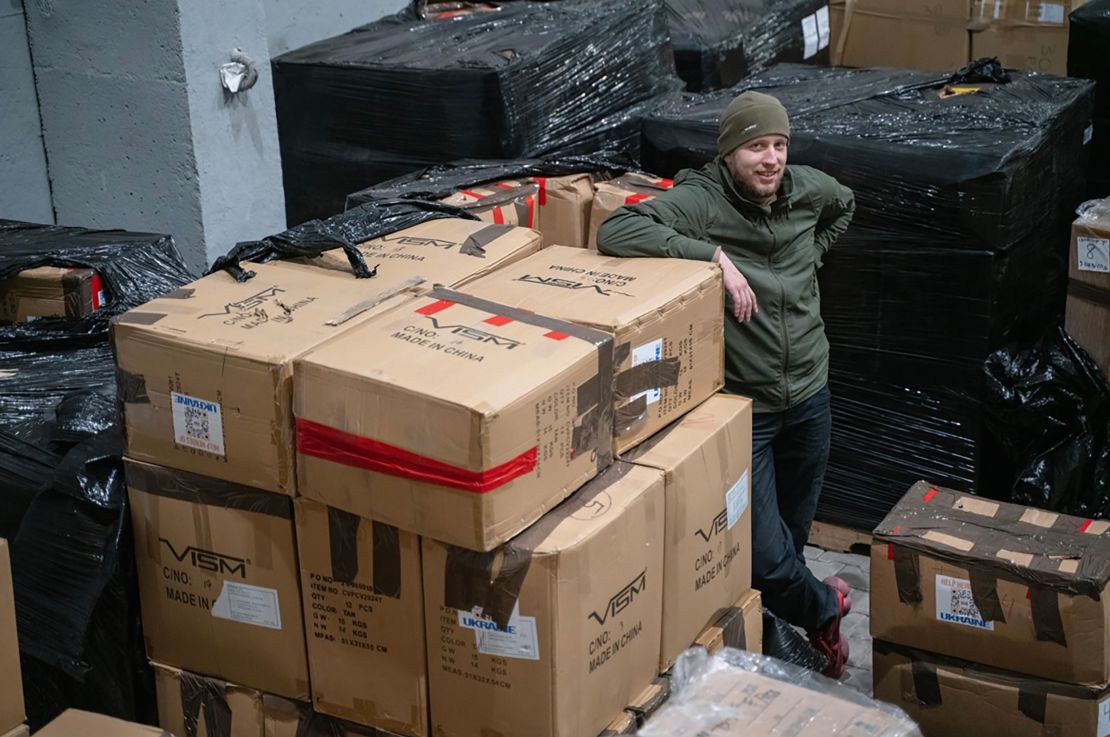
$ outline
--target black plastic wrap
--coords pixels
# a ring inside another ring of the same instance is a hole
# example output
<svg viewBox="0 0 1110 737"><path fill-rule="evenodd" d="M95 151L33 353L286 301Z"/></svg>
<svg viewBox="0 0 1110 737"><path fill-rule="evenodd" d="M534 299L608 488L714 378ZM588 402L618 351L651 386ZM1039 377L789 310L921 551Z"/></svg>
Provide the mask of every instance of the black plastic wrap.
<svg viewBox="0 0 1110 737"><path fill-rule="evenodd" d="M662 0L566 0L552 3L518 2L446 21L415 19L413 12L398 14L275 58L274 77L288 220L291 224L341 211L347 193L436 164L467 158L508 159L548 154L587 153L611 141L637 142L639 106L655 97L678 89Z"/></svg>
<svg viewBox="0 0 1110 737"><path fill-rule="evenodd" d="M824 65L829 63L829 13L828 0L671 0L666 2L677 71L689 91L696 92L730 87L750 75L782 62L803 62Z"/></svg>
<svg viewBox="0 0 1110 737"><path fill-rule="evenodd" d="M48 318L0 328L0 483L3 493L0 534L10 536L14 590L28 720L32 727L39 727L68 707L84 708L129 719L153 719L153 684L145 661L121 456L122 446L115 391L115 367L109 339L110 318L188 282L191 278L169 236L60 227L0 220L0 277L42 265L92 268L98 272L108 296L108 305L83 318Z"/></svg>
<svg viewBox="0 0 1110 737"><path fill-rule="evenodd" d="M865 529L876 524L914 481L925 477L958 489L1004 497L1017 470L983 420L986 385L982 366L990 354L1011 343L1032 343L1061 322L1067 281L1066 252L1072 212L1083 196L1087 157L1083 134L1091 122L1092 86L1084 81L1012 72L1008 84L983 84L979 93L942 97L949 75L890 69L828 69L782 64L727 91L685 96L681 102L664 105L644 121L644 160L650 171L666 176L714 158L719 115L740 90L758 89L780 97L791 115L790 163L816 166L854 190L857 204L854 222L829 253L819 274L823 314L829 339L833 424L829 465L818 515L823 519ZM963 76L991 71L981 64Z"/></svg>
<svg viewBox="0 0 1110 737"><path fill-rule="evenodd" d="M1068 66L1069 76L1093 80L1097 83L1096 89L1091 151L1091 169L1088 192L1090 198L1110 197L1110 0L1089 0L1069 15Z"/></svg>
<svg viewBox="0 0 1110 737"><path fill-rule="evenodd" d="M804 635L788 623L765 608L762 613L763 631L762 654L769 657L818 673L823 672L828 666L828 658L812 646Z"/></svg>

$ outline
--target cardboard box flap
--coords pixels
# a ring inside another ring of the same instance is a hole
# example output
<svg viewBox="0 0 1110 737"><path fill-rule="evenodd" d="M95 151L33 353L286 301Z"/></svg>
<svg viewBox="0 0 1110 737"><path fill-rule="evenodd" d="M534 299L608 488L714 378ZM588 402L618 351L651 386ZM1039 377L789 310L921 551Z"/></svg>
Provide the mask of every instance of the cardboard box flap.
<svg viewBox="0 0 1110 737"><path fill-rule="evenodd" d="M234 509L292 520L293 512L290 497L210 477L135 461L126 464L126 482L128 487L143 493L207 506Z"/></svg>
<svg viewBox="0 0 1110 737"><path fill-rule="evenodd" d="M42 737L74 737L78 734L82 737L176 737L160 728L143 725L99 714L73 709L68 709L36 733Z"/></svg>
<svg viewBox="0 0 1110 737"><path fill-rule="evenodd" d="M389 733L375 728L346 721L314 711L309 704L291 700L265 693L262 698L265 721L265 737L394 737Z"/></svg>
<svg viewBox="0 0 1110 737"><path fill-rule="evenodd" d="M244 695L256 703L259 694L256 690L235 685L222 680L203 676L159 663L152 662L158 685L159 704L164 699L177 702L180 707L180 715L187 734L196 734L201 724L205 728L198 732L206 737L233 737L234 706L229 700L229 695L233 692ZM160 712L160 722L165 724L166 716ZM250 715L239 715L240 720Z"/></svg>
<svg viewBox="0 0 1110 737"><path fill-rule="evenodd" d="M608 182L612 186L618 187L632 192L654 196L673 188L675 180L653 176L649 174L638 172L628 172Z"/></svg>
<svg viewBox="0 0 1110 737"><path fill-rule="evenodd" d="M447 463L471 471L490 471L489 464L512 463L519 455L521 448L501 448L505 458L488 458L474 441L483 421L516 402L523 394L559 376L568 363L551 357L598 354L598 377L579 387L576 414L583 419L576 429L574 449L597 450L599 469L611 460L612 394L612 336L583 326L553 319L438 287L430 294L351 331L305 356L301 361L328 371L337 381L350 380L361 390L375 384L383 392L419 396L456 409L469 420L433 445L430 432L408 433L396 418L351 411L346 404L320 409L308 420L303 400L297 399L298 448L304 453L345 463L363 451L367 443L388 444L395 456L407 463L427 464L431 473Z"/></svg>
<svg viewBox="0 0 1110 737"><path fill-rule="evenodd" d="M1098 599L1110 576L1110 521L1085 519L987 499L935 486L919 480L874 531L875 539L890 544L900 588L916 586L916 562L913 551L998 574L1003 574L1040 587L1075 594L1084 594Z"/></svg>
<svg viewBox="0 0 1110 737"><path fill-rule="evenodd" d="M692 455L703 451L707 438L717 435L715 447L719 458L729 458L736 450L730 446L730 435L720 432L738 415L752 404L749 398L733 395L717 394L704 402L678 420L672 423L635 448L621 456L623 460L653 467L666 472L671 472Z"/></svg>
<svg viewBox="0 0 1110 737"><path fill-rule="evenodd" d="M456 547L449 548L446 564L446 584L445 603L447 607L467 612L477 609L500 628L506 628L520 594L520 590L534 556L555 554L579 544L606 527L613 511L618 511L635 502L642 490L661 480L659 471L617 461L533 525L497 549L484 553Z"/></svg>
<svg viewBox="0 0 1110 737"><path fill-rule="evenodd" d="M611 257L574 247L552 246L500 270L495 274L468 286L464 291L513 306L533 310L545 310L564 319L612 331L616 331L668 307L680 305L683 296L698 290L718 277L718 266L707 262L646 258L628 259Z"/></svg>

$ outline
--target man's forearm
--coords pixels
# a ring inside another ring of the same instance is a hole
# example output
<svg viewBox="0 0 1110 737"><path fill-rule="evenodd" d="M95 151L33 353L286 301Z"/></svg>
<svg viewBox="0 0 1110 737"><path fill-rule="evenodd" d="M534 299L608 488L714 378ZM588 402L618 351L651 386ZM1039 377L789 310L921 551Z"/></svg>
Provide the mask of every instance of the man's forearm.
<svg viewBox="0 0 1110 737"><path fill-rule="evenodd" d="M600 227L597 234L598 251L607 255L626 257L669 257L708 261L713 259L716 249L712 244L680 234L676 230L656 221L647 215L628 208L619 208Z"/></svg>

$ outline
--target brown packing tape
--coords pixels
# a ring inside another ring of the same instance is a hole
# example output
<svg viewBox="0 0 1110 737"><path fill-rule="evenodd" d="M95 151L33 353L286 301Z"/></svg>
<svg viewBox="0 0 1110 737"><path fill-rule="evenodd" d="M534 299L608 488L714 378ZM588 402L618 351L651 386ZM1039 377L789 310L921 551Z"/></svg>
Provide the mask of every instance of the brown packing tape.
<svg viewBox="0 0 1110 737"><path fill-rule="evenodd" d="M577 324L553 319L437 286L430 294L431 298L449 301L526 324L573 337L591 344L597 348L599 380L594 384L587 382L583 386L596 387L597 397L591 397L579 387L577 411L582 424L588 416L596 429L594 441L597 458L596 466L599 473L612 462L613 411L613 382L606 377L612 377L614 362L613 338L610 334Z"/></svg>
<svg viewBox="0 0 1110 737"><path fill-rule="evenodd" d="M163 294L161 298L168 299L191 299L195 293L195 288L185 287L180 287L167 293Z"/></svg>
<svg viewBox="0 0 1110 737"><path fill-rule="evenodd" d="M444 574L444 603L446 607L467 612L479 610L481 614L502 629L507 625L520 595L520 591L531 565L534 550L559 524L593 502L597 493L616 483L636 467L631 464L617 461L565 501L517 536L500 547L488 552L479 552L448 545Z"/></svg>
<svg viewBox="0 0 1110 737"><path fill-rule="evenodd" d="M737 607L732 609L721 619L717 621L722 624L724 646L744 650L748 647L745 623L742 609Z"/></svg>
<svg viewBox="0 0 1110 737"><path fill-rule="evenodd" d="M244 511L293 520L292 501L290 497L184 471L143 464L128 462L125 466L126 481L129 487L146 494L176 499L197 504Z"/></svg>
<svg viewBox="0 0 1110 737"><path fill-rule="evenodd" d="M1035 635L1038 641L1054 642L1066 647L1067 643L1059 607L1058 594L1055 590L1033 585L1029 590L1032 618Z"/></svg>
<svg viewBox="0 0 1110 737"><path fill-rule="evenodd" d="M633 702L625 708L634 716L638 727L643 727L645 721L653 715L667 700L671 694L671 679L666 676L658 676L653 681Z"/></svg>
<svg viewBox="0 0 1110 737"><path fill-rule="evenodd" d="M641 396L615 409L614 414L614 436L620 438L626 437L639 431L647 424L647 401L646 397Z"/></svg>
<svg viewBox="0 0 1110 737"><path fill-rule="evenodd" d="M150 404L150 398L147 392L145 377L141 374L129 372L121 368L117 368L117 389L120 400L126 404Z"/></svg>
<svg viewBox="0 0 1110 737"><path fill-rule="evenodd" d="M614 395L617 401L625 400L643 392L655 389L661 389L677 385L682 361L676 357L672 357L643 363L620 372L616 375Z"/></svg>
<svg viewBox="0 0 1110 737"><path fill-rule="evenodd" d="M353 584L359 575L358 534L363 519L356 515L328 506L328 524L331 576L335 581L348 584ZM372 586L375 594L399 599L401 592L401 578L400 543L397 528L372 520Z"/></svg>
<svg viewBox="0 0 1110 737"><path fill-rule="evenodd" d="M113 321L117 324L150 325L157 323L167 315L164 313L158 313L146 312L138 310L131 310L121 315L117 316Z"/></svg>
<svg viewBox="0 0 1110 737"><path fill-rule="evenodd" d="M911 667L915 695L920 704L926 706L941 706L942 702L939 681L935 666L930 663L914 660Z"/></svg>
<svg viewBox="0 0 1110 737"><path fill-rule="evenodd" d="M1005 617L997 590L997 579L991 572L972 567L969 571L970 586L973 600L982 617L985 621L1000 622L1006 622Z"/></svg>
<svg viewBox="0 0 1110 737"><path fill-rule="evenodd" d="M393 286L373 295L367 299L359 302L325 323L329 326L338 326L391 298L403 293L424 283L425 279L419 276L414 276L399 284Z"/></svg>
<svg viewBox="0 0 1110 737"><path fill-rule="evenodd" d="M357 537L361 519L358 515L330 506L327 509L331 575L333 580L344 583L353 583L357 577L359 569Z"/></svg>
<svg viewBox="0 0 1110 737"><path fill-rule="evenodd" d="M1019 688L1018 697L1018 709L1023 715L1036 722L1043 725L1046 721L1047 699L1047 691L1042 688L1038 688L1032 683L1027 681Z"/></svg>
<svg viewBox="0 0 1110 737"><path fill-rule="evenodd" d="M1068 294L1082 300L1096 304L1105 307L1110 307L1110 290L1082 282L1075 279L1069 279L1068 288Z"/></svg>
<svg viewBox="0 0 1110 737"><path fill-rule="evenodd" d="M486 246L513 230L513 226L501 224L493 224L476 231L465 239L460 248L460 254L484 258Z"/></svg>
<svg viewBox="0 0 1110 737"><path fill-rule="evenodd" d="M226 682L181 671L176 674L180 684L180 694L185 730L183 737L231 737L232 714L226 696ZM206 728L203 734L198 732L201 714Z"/></svg>
<svg viewBox="0 0 1110 737"><path fill-rule="evenodd" d="M898 545L893 545L894 568L899 599L901 603L920 603L923 599L920 584L920 569L918 552Z"/></svg>
<svg viewBox="0 0 1110 737"><path fill-rule="evenodd" d="M392 598L401 598L401 557L399 532L397 528L375 520L372 524L373 565L373 585L375 593Z"/></svg>

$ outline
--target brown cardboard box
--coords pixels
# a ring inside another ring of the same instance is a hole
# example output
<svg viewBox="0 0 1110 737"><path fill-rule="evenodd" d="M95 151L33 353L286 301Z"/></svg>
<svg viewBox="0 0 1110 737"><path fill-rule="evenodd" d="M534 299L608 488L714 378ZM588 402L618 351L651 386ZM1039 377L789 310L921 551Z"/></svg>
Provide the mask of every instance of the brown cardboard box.
<svg viewBox="0 0 1110 737"><path fill-rule="evenodd" d="M919 734L907 718L886 706L865 704L865 698L846 689L815 690L757 672L731 667L712 670L688 686L684 692L663 706L639 732L640 737L704 737L708 735L789 735L793 737L866 736L885 737L910 737Z"/></svg>
<svg viewBox="0 0 1110 737"><path fill-rule="evenodd" d="M313 700L316 710L348 720L415 737L428 735L427 675L419 540L416 535L309 500L295 499L300 570Z"/></svg>
<svg viewBox="0 0 1110 737"><path fill-rule="evenodd" d="M832 64L859 67L885 66L944 71L957 70L969 60L970 44L968 31L970 0L937 0L933 2L912 4L899 0L834 0L829 4L832 30Z"/></svg>
<svg viewBox="0 0 1110 737"><path fill-rule="evenodd" d="M453 548L426 538L422 539L433 731L439 737L491 734L566 737L597 734L654 679L658 660L662 595L663 475L654 469L619 462L504 547L486 555Z"/></svg>
<svg viewBox="0 0 1110 737"><path fill-rule="evenodd" d="M611 457L612 337L605 333L440 289L358 328L297 360L295 398L298 440L299 493L328 505L446 542L477 550L489 550L518 533L604 468Z"/></svg>
<svg viewBox="0 0 1110 737"><path fill-rule="evenodd" d="M620 207L649 200L674 187L673 180L635 172L629 172L615 179L596 184L590 219L588 248L597 251L597 231L610 214Z"/></svg>
<svg viewBox="0 0 1110 737"><path fill-rule="evenodd" d="M539 236L533 231L455 219L440 219L370 241L360 247L376 276L370 279L354 279L344 254L328 252L313 266L283 262L251 265L256 277L240 284L225 273L215 273L119 317L113 326L129 456L137 459L290 495L295 491L292 411L292 360L303 352L407 300L415 292L427 292L434 283L459 284L539 248Z"/></svg>
<svg viewBox="0 0 1110 737"><path fill-rule="evenodd" d="M1110 691L1093 691L1076 686L1023 677L958 660L875 641L873 653L873 677L875 697L901 708L919 724L925 737L1061 737L1065 735L1105 735L1110 733Z"/></svg>
<svg viewBox="0 0 1110 737"><path fill-rule="evenodd" d="M0 730L12 729L24 721L25 714L18 640L16 626L14 595L12 582L10 552L7 541L0 537Z"/></svg>
<svg viewBox="0 0 1110 737"><path fill-rule="evenodd" d="M875 529L871 565L871 633L877 639L1047 679L1101 687L1110 682L1110 598L1102 594L1110 574L1110 521L1094 521L988 500L918 482Z"/></svg>
<svg viewBox="0 0 1110 737"><path fill-rule="evenodd" d="M30 733L29 728L25 725L21 725L10 731L3 734L3 737L29 737Z"/></svg>
<svg viewBox="0 0 1110 737"><path fill-rule="evenodd" d="M14 275L0 280L0 323L28 322L42 317L65 317L73 319L88 315L107 304L107 296L100 276L95 270L86 268L68 268L44 266L25 270Z"/></svg>
<svg viewBox="0 0 1110 737"><path fill-rule="evenodd" d="M625 452L695 407L723 386L723 290L718 267L712 263L672 259L614 258L577 248L555 246L546 249L462 288L465 293L528 311L589 326L613 335L615 349L614 452Z"/></svg>
<svg viewBox="0 0 1110 737"><path fill-rule="evenodd" d="M1065 325L1068 333L1086 350L1100 367L1104 376L1110 382L1110 198L1085 203L1080 210L1080 217L1073 223L1069 261L1069 292L1067 300Z"/></svg>
<svg viewBox="0 0 1110 737"><path fill-rule="evenodd" d="M642 727L645 722L658 711L661 706L669 699L672 689L670 676L665 674L657 677L627 705L625 710L633 716L638 727Z"/></svg>
<svg viewBox="0 0 1110 737"><path fill-rule="evenodd" d="M531 180L504 180L487 184L479 185L460 190L440 201L464 209L483 221L496 224L517 225L541 231L542 210L539 206L540 185Z"/></svg>
<svg viewBox="0 0 1110 737"><path fill-rule="evenodd" d="M295 698L309 698L308 671L296 557L292 503L290 498L192 474L127 460L125 466L134 532L144 630L148 656L153 660L201 674L219 677L242 685Z"/></svg>
<svg viewBox="0 0 1110 737"><path fill-rule="evenodd" d="M36 732L36 737L168 737L162 728L143 725L99 714L73 709L68 709L44 727Z"/></svg>
<svg viewBox="0 0 1110 737"><path fill-rule="evenodd" d="M309 705L266 694L263 698L263 706L266 737L391 737L390 734L370 727L359 725L313 711Z"/></svg>
<svg viewBox="0 0 1110 737"><path fill-rule="evenodd" d="M627 711L622 711L620 715L613 719L599 735L599 737L618 737L624 735L635 735L638 728L634 714Z"/></svg>
<svg viewBox="0 0 1110 737"><path fill-rule="evenodd" d="M692 644L702 646L712 655L727 647L758 653L762 653L763 626L761 596L757 590L751 589L745 593L711 625L702 631Z"/></svg>
<svg viewBox="0 0 1110 737"><path fill-rule="evenodd" d="M1083 0L1064 0L1060 2L1041 2L1037 0L972 0L972 58L997 56L1004 66L1030 72L1038 72L1063 76L1067 74L1068 18L1071 11L1083 4Z"/></svg>
<svg viewBox="0 0 1110 737"><path fill-rule="evenodd" d="M559 245L583 248L588 245L590 216L594 195L593 177L584 173L553 177L532 177L539 186L538 202L540 206L543 242L544 246Z"/></svg>
<svg viewBox="0 0 1110 737"><path fill-rule="evenodd" d="M628 461L662 470L666 475L663 630L659 671L667 670L703 629L715 621L751 586L751 515L749 509L751 466L752 400L723 394L712 397L623 458Z"/></svg>
<svg viewBox="0 0 1110 737"><path fill-rule="evenodd" d="M208 678L157 663L151 662L154 671L159 725L168 732L179 737L266 737L263 712L263 695L260 691L220 680Z"/></svg>

